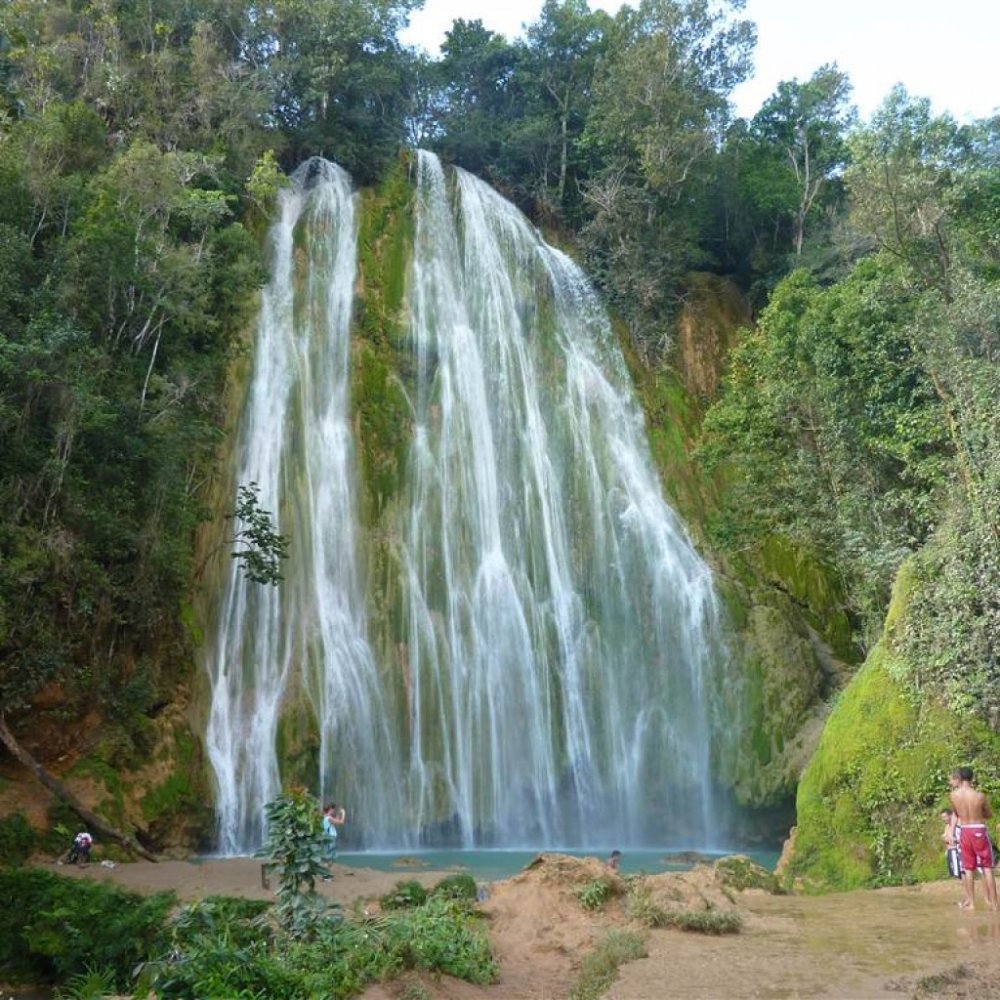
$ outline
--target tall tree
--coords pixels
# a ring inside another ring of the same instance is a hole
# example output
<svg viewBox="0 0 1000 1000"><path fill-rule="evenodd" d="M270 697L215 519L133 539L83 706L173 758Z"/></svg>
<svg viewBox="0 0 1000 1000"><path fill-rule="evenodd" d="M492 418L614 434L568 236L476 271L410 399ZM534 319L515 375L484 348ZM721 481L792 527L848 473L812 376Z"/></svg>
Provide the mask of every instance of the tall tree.
<svg viewBox="0 0 1000 1000"><path fill-rule="evenodd" d="M741 0L719 6L703 0L643 0L636 9L624 7L617 15L608 50L596 77L593 108L581 139L590 156L590 181L586 189L592 218L585 232L589 264L618 310L628 321L636 346L646 355L662 349L669 340L670 317L684 271L705 258L697 237L699 203L695 193L703 183L728 117L728 93L748 74L755 35L752 24L735 16L744 7Z"/></svg>
<svg viewBox="0 0 1000 1000"><path fill-rule="evenodd" d="M846 134L856 119L856 109L848 103L852 87L848 77L833 64L821 66L805 84L794 80L779 83L775 93L766 101L751 123L751 134L758 142L758 159L766 162L771 156L779 158L784 170L773 170L767 180L771 200L784 201L792 218L792 241L796 258L801 256L807 221L823 201L823 197L835 184L845 165L847 153Z"/></svg>

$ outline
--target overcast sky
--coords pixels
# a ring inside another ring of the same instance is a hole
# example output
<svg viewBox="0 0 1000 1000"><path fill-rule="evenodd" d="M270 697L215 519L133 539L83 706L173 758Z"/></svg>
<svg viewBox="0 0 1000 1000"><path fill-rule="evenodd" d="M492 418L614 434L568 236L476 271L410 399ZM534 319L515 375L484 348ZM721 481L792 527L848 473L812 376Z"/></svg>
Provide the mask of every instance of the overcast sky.
<svg viewBox="0 0 1000 1000"><path fill-rule="evenodd" d="M757 23L756 76L733 92L738 114L752 116L781 80L806 80L819 65L835 61L850 77L854 87L854 101L866 118L898 81L913 95L931 98L935 112L949 111L960 119L989 116L1000 109L1000 0L748 0L744 15ZM512 37L520 33L522 24L536 19L543 0L425 0L424 9L414 14L403 40L436 54L445 32L456 18L481 19L488 28ZM622 4L618 0L591 0L591 7L614 11Z"/></svg>

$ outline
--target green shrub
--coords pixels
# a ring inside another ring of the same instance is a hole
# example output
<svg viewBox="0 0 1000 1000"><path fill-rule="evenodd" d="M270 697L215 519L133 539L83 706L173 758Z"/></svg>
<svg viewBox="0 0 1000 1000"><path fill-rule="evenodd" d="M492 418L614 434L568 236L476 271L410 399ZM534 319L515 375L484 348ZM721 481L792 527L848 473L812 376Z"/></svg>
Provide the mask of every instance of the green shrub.
<svg viewBox="0 0 1000 1000"><path fill-rule="evenodd" d="M380 903L383 910L405 909L423 905L429 896L427 891L417 880L399 881L391 892L380 898Z"/></svg>
<svg viewBox="0 0 1000 1000"><path fill-rule="evenodd" d="M220 896L211 896L181 908L171 921L170 926L175 949L183 950L202 941L213 939L224 942L234 949L246 947L264 938L269 938L270 924L265 918L273 906L269 901Z"/></svg>
<svg viewBox="0 0 1000 1000"><path fill-rule="evenodd" d="M236 921L219 919L220 907L236 919L239 901L215 900L210 921L202 906L191 908L180 922L184 933L175 933L175 944L166 957L147 966L140 987L154 991L161 1000L260 998L271 1000L313 1000L317 998L346 998L363 991L367 985L410 969L449 974L476 983L493 982L498 968L468 904L436 896L422 906L391 912L375 920L335 925L325 921L311 938L280 938L280 943L258 929L255 941L249 933L262 917L247 910Z"/></svg>
<svg viewBox="0 0 1000 1000"><path fill-rule="evenodd" d="M18 811L0 820L0 864L11 865L20 865L29 857L36 844L36 836L34 831L23 814Z"/></svg>
<svg viewBox="0 0 1000 1000"><path fill-rule="evenodd" d="M604 878L598 878L588 882L578 891L577 896L584 908L590 910L597 910L604 906L613 891L610 882Z"/></svg>
<svg viewBox="0 0 1000 1000"><path fill-rule="evenodd" d="M631 932L619 930L611 930L595 950L583 960L579 977L570 992L570 1000L598 1000L608 989L615 980L619 966L647 955L646 942L641 936Z"/></svg>
<svg viewBox="0 0 1000 1000"><path fill-rule="evenodd" d="M477 899L478 891L475 879L467 873L460 873L449 876L437 883L431 894L435 896L441 896L451 899L473 901Z"/></svg>
<svg viewBox="0 0 1000 1000"><path fill-rule="evenodd" d="M689 910L668 912L665 926L671 926L685 931L715 935L732 934L739 933L742 928L742 918L739 913L732 911L710 910Z"/></svg>
<svg viewBox="0 0 1000 1000"><path fill-rule="evenodd" d="M65 985L54 993L56 1000L101 1000L105 997L115 992L115 974L113 970L89 965L83 972L70 976Z"/></svg>
<svg viewBox="0 0 1000 1000"><path fill-rule="evenodd" d="M759 865L743 855L734 855L719 859L713 866L722 886L740 891L752 888L762 889L768 892L777 893L782 890L774 873Z"/></svg>
<svg viewBox="0 0 1000 1000"><path fill-rule="evenodd" d="M95 968L112 972L119 988L130 983L134 968L140 963L163 952L166 941L163 923L176 898L169 892L146 897L92 880L73 879L34 869L18 868L0 872L0 974L12 980L64 983Z"/></svg>
<svg viewBox="0 0 1000 1000"><path fill-rule="evenodd" d="M392 952L397 955L403 967L441 972L475 983L484 984L494 981L498 973L498 967L491 953L487 937L475 924L475 919L467 903L432 896L425 904L383 918L384 935Z"/></svg>
<svg viewBox="0 0 1000 1000"><path fill-rule="evenodd" d="M267 820L267 839L256 855L266 859L265 870L277 875L278 883L275 917L284 932L294 938L310 937L322 931L327 920L340 921L339 904L330 904L315 891L316 880L328 876L327 860L329 843L321 828L321 813L318 801L303 789L294 789L266 804L265 809Z"/></svg>
<svg viewBox="0 0 1000 1000"><path fill-rule="evenodd" d="M655 928L667 926L669 922L669 915L665 909L653 901L649 888L644 886L638 886L630 890L627 899L627 912L631 918L649 927Z"/></svg>

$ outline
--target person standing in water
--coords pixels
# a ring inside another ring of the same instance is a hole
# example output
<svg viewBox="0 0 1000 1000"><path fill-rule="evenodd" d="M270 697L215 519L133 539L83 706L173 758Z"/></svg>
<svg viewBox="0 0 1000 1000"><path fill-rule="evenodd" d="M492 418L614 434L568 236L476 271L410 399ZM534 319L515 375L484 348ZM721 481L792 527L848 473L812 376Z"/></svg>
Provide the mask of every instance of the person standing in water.
<svg viewBox="0 0 1000 1000"><path fill-rule="evenodd" d="M949 780L951 789L950 800L955 811L957 823L960 827L959 844L961 853L962 879L965 897L959 905L963 909L974 909L974 874L977 867L981 869L987 905L993 910L997 910L997 893L993 870L995 864L992 845L988 832L987 821L994 814L986 795L973 787L974 772L968 767L960 767L953 771Z"/></svg>

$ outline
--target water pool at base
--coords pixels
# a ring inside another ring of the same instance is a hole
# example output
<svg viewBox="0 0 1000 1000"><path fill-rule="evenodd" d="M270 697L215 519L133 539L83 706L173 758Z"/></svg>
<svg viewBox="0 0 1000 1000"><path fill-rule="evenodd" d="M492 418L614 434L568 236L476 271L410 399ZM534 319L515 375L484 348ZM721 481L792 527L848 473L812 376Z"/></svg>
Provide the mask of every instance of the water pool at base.
<svg viewBox="0 0 1000 1000"><path fill-rule="evenodd" d="M517 874L539 854L541 849L521 849L465 850L453 849L395 852L338 851L337 862L350 867L399 872L401 880L409 873L427 870L466 871L478 880L487 881L505 879ZM670 852L652 849L624 850L620 869L623 874L654 873L689 870L698 860L708 863L732 853L742 854L773 871L779 856L777 851L699 852ZM545 852L562 853L576 857L594 857L605 860L612 848L587 851L552 848Z"/></svg>

